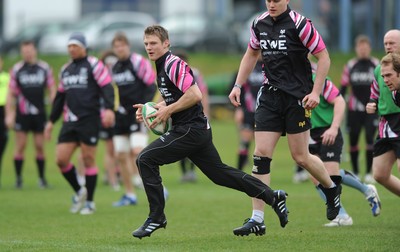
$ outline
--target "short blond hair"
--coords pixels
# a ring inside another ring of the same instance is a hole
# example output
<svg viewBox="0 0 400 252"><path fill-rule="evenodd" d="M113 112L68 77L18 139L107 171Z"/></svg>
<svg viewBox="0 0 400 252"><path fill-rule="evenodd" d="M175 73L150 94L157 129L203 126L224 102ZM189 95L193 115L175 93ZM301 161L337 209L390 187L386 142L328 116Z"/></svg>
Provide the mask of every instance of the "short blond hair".
<svg viewBox="0 0 400 252"><path fill-rule="evenodd" d="M144 31L144 35L154 35L158 37L161 41L162 42L166 42L164 41L169 40L169 35L167 29L159 25L150 25L152 26L148 26ZM170 46L169 44L168 46Z"/></svg>
<svg viewBox="0 0 400 252"><path fill-rule="evenodd" d="M400 54L396 52L397 53L392 52L394 53L389 53L383 57L381 61L381 65L384 66L392 65L394 71L398 73L400 73Z"/></svg>

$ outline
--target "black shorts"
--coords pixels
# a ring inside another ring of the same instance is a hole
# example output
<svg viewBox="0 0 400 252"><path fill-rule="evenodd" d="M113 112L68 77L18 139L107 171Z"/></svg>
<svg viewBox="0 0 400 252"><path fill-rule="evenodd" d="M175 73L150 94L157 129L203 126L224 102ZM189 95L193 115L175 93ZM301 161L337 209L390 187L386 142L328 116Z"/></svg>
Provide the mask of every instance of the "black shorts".
<svg viewBox="0 0 400 252"><path fill-rule="evenodd" d="M333 145L323 145L321 135L329 128L316 128L311 130L310 134L311 140L310 138L309 150L311 154L318 155L323 162L336 162L340 163L342 154L343 144L344 143L342 134L339 128L338 134Z"/></svg>
<svg viewBox="0 0 400 252"><path fill-rule="evenodd" d="M362 128L366 128L365 129L366 134L372 138L374 138L379 122L379 118L378 114L369 114L363 111L348 111L347 116L347 124L346 124L348 132L352 134L360 134Z"/></svg>
<svg viewBox="0 0 400 252"><path fill-rule="evenodd" d="M87 117L89 118L84 118L79 121L75 122L64 122L61 129L58 140L58 143L65 143L70 142L83 143L87 145L93 146L97 145L99 137L99 133L100 117Z"/></svg>
<svg viewBox="0 0 400 252"><path fill-rule="evenodd" d="M260 89L261 94L257 100L257 106L255 114L255 131L259 131L282 132L282 136L286 133L293 134L308 131L311 127L310 119L311 115L311 111L303 108L301 100L274 87L269 85L265 85Z"/></svg>
<svg viewBox="0 0 400 252"><path fill-rule="evenodd" d="M17 114L15 124L15 128L14 126L15 131L19 131L28 132L30 131L36 133L43 133L44 129L47 119L45 114L31 115L21 115Z"/></svg>
<svg viewBox="0 0 400 252"><path fill-rule="evenodd" d="M397 158L399 159L400 157L400 138L398 137L396 138L380 138L376 139L374 146L373 155L375 157L379 156L385 153L390 151L394 151Z"/></svg>
<svg viewBox="0 0 400 252"><path fill-rule="evenodd" d="M254 112L250 112L246 110L244 110L244 116L243 121L241 126L241 130L242 129L254 130L255 118L255 114Z"/></svg>
<svg viewBox="0 0 400 252"><path fill-rule="evenodd" d="M134 113L132 114L129 113L127 114L116 113L115 123L114 130L114 135L123 135L130 134L136 132L144 131L145 130L143 124L137 122Z"/></svg>
<svg viewBox="0 0 400 252"><path fill-rule="evenodd" d="M111 140L114 135L114 127L104 128L100 123L99 134L99 139L106 140Z"/></svg>

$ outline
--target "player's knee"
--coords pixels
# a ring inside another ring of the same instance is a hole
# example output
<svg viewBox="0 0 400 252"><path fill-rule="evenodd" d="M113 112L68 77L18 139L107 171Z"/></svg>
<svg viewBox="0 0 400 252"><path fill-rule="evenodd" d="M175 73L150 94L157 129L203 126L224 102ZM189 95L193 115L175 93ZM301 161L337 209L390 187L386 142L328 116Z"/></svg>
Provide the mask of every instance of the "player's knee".
<svg viewBox="0 0 400 252"><path fill-rule="evenodd" d="M388 174L381 172L374 172L373 175L374 179L379 183L381 184L388 180L390 176L390 174Z"/></svg>
<svg viewBox="0 0 400 252"><path fill-rule="evenodd" d="M267 157L263 157L254 155L253 158L254 165L253 166L252 173L262 175L271 173L270 172L270 166L272 159L271 159Z"/></svg>
<svg viewBox="0 0 400 252"><path fill-rule="evenodd" d="M307 169L308 166L309 168L309 162L312 161L308 158L312 157L312 155L298 154L300 155L292 154L292 157L296 164L303 168Z"/></svg>
<svg viewBox="0 0 400 252"><path fill-rule="evenodd" d="M137 156L136 160L136 164L139 170L141 170L143 166L146 166L146 162L147 163L149 162L145 160L148 160L148 155L147 157L146 153L141 153Z"/></svg>
<svg viewBox="0 0 400 252"><path fill-rule="evenodd" d="M57 166L61 169L63 169L69 165L69 161L67 160L65 160L61 158L57 158L56 161Z"/></svg>

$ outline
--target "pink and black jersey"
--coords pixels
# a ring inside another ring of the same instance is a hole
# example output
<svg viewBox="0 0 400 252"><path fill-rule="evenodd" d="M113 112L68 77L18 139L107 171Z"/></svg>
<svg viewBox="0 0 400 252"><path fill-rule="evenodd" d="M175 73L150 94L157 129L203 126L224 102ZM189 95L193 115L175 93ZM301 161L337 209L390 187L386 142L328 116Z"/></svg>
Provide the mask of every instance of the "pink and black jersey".
<svg viewBox="0 0 400 252"><path fill-rule="evenodd" d="M12 92L17 98L17 115L32 115L45 114L45 89L55 85L53 74L49 65L45 62L40 60L34 64L30 64L21 61L14 65L10 74L10 83L9 85Z"/></svg>
<svg viewBox="0 0 400 252"><path fill-rule="evenodd" d="M351 88L351 92L348 101L348 109L351 111L365 111L365 107L369 100L370 96L370 88L371 84L374 80L374 71L375 67L379 64L379 60L375 58L365 59L358 59L354 58L349 61L344 67L341 79L341 84L342 88L341 91L342 95L344 95L346 88L350 86Z"/></svg>
<svg viewBox="0 0 400 252"><path fill-rule="evenodd" d="M307 94L311 92L313 86L311 65L307 57L308 53L315 54L322 51L326 48L322 38L314 27L311 21L288 7L288 9L274 20L267 12L263 13L254 20L251 28L251 35L249 45L252 49L257 50L261 49L264 63L264 70L269 84L300 99L301 99Z"/></svg>
<svg viewBox="0 0 400 252"><path fill-rule="evenodd" d="M119 93L120 105L123 109L123 111L131 111L135 109L132 106L133 104L144 103L151 100L156 90L155 85L155 81L156 75L151 64L147 59L140 55L133 52L127 60L119 60L112 68L112 77L118 88Z"/></svg>
<svg viewBox="0 0 400 252"><path fill-rule="evenodd" d="M196 84L192 71L185 61L174 55L169 51L160 58L156 60L157 78L157 85L162 96L167 105L177 102L191 86ZM173 126L180 125L189 125L195 128L209 128L209 125L206 117L205 117L201 103L197 103L196 105L182 111L172 114L172 122Z"/></svg>
<svg viewBox="0 0 400 252"><path fill-rule="evenodd" d="M58 89L58 93L65 95L64 100L64 122L73 122L78 121L82 118L100 115L100 97L103 91L105 90L112 90L111 82L111 76L106 66L98 59L92 56L88 56L81 59L74 60L63 66L60 75L60 84ZM113 110L114 100L114 96L112 91L111 92L107 91L107 94L101 96L105 99L105 107Z"/></svg>

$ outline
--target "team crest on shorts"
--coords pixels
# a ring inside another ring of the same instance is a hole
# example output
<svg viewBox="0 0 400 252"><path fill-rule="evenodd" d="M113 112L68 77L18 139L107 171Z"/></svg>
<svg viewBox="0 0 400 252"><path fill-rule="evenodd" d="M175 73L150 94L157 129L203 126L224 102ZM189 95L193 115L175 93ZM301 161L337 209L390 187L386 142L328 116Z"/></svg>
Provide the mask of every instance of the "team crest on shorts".
<svg viewBox="0 0 400 252"><path fill-rule="evenodd" d="M305 109L305 117L307 118L311 118L312 112L311 110Z"/></svg>

